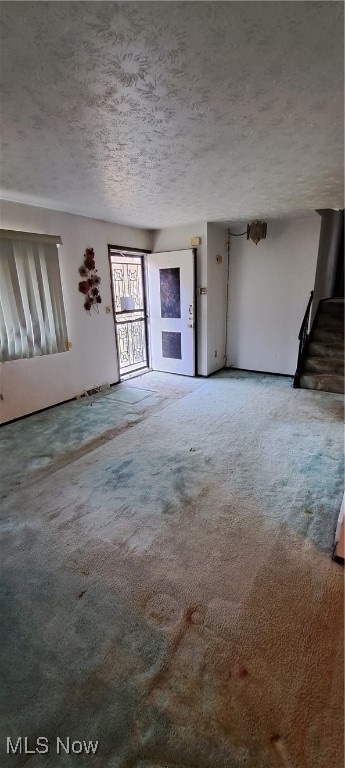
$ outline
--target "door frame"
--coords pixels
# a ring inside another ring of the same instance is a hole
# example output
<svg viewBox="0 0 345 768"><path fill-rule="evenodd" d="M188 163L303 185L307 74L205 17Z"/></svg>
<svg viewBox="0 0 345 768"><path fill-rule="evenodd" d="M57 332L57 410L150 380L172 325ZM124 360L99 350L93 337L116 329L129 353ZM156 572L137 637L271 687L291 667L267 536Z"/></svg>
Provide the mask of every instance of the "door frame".
<svg viewBox="0 0 345 768"><path fill-rule="evenodd" d="M194 326L195 337L194 341L195 349L195 372L194 377L198 377L199 373L198 372L198 301L197 278L197 248L193 248L194 268Z"/></svg>
<svg viewBox="0 0 345 768"><path fill-rule="evenodd" d="M142 254L143 258L143 282L144 304L145 319L146 341L146 345L148 368L151 369L151 352L149 340L148 316L147 293L147 256L155 252L151 250L118 245L108 244L108 259L110 279L113 316L115 341L119 373L119 383L121 380L120 365L120 361L118 343L116 328L116 318L111 260L111 250L132 252L135 255ZM195 340L195 377L199 377L198 364L198 301L199 297L197 287L197 248L192 248L194 259L194 294L195 300L194 304Z"/></svg>
<svg viewBox="0 0 345 768"><path fill-rule="evenodd" d="M118 344L116 315L113 280L111 259L112 251L123 251L127 252L129 256L133 253L133 256L140 256L141 260L143 284L143 304L145 329L146 351L147 365L148 371L150 368L150 353L148 329L147 296L146 269L145 267L146 256L152 253L150 250L116 245L108 244L108 259L110 279L113 316L115 341L119 374L118 382L122 381L121 376L120 361L119 348Z"/></svg>

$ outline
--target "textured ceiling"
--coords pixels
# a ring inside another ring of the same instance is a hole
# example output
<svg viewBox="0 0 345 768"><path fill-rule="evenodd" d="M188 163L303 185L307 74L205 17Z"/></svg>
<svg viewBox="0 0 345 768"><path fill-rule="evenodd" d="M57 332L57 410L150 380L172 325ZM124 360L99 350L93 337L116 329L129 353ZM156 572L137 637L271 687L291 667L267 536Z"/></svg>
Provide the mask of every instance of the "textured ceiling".
<svg viewBox="0 0 345 768"><path fill-rule="evenodd" d="M2 90L2 152L1 197L114 221L151 228L204 220L238 220L256 216L274 217L329 207L343 207L343 8L342 2L1 2L0 9L2 31L1 68Z"/></svg>

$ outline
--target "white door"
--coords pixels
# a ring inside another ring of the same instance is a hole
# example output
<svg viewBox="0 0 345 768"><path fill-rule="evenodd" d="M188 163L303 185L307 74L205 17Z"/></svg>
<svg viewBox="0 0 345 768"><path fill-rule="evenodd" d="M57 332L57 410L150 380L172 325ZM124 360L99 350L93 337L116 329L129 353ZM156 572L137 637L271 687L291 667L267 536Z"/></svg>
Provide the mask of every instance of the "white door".
<svg viewBox="0 0 345 768"><path fill-rule="evenodd" d="M192 376L195 376L195 255L192 249L151 254L147 258L148 303L151 353L151 367L156 370Z"/></svg>

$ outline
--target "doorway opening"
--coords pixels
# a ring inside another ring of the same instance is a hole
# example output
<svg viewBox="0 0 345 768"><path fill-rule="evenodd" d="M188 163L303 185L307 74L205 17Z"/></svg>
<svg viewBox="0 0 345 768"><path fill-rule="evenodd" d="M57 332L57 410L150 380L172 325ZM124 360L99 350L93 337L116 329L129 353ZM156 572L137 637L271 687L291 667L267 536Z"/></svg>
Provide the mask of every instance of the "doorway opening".
<svg viewBox="0 0 345 768"><path fill-rule="evenodd" d="M144 257L145 252L119 248L115 246L109 246L109 259L110 263L114 318L120 371L120 381L134 374L146 372L149 368L149 359L145 286Z"/></svg>

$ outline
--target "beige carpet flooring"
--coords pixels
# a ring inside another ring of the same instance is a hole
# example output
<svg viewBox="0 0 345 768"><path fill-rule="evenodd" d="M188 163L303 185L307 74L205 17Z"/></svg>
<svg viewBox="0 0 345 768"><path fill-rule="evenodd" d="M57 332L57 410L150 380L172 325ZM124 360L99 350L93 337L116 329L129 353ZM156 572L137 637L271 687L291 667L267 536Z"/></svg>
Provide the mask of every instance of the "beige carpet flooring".
<svg viewBox="0 0 345 768"><path fill-rule="evenodd" d="M130 381L122 387L153 391L155 400L138 421L117 433L102 431L98 445L94 432L90 449L70 449L68 462L61 462L62 448L46 467L35 467L18 482L2 499L2 614L3 712L1 732L1 764L28 768L84 766L96 768L342 768L343 764L343 569L331 560L332 542L343 489L343 450L342 401L338 395L292 389L290 378L224 372L208 380L195 382L154 373ZM47 755L5 756L6 737L47 735L52 749ZM56 737L100 741L96 756L55 754ZM49 430L41 435L41 455L48 455ZM18 441L18 425L7 425L6 446L11 436ZM118 401L109 396L101 401L112 414ZM39 439L36 417L32 417L32 445ZM21 422L29 441L30 420ZM96 419L90 407L84 418ZM171 400L163 399L170 386Z"/></svg>

